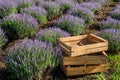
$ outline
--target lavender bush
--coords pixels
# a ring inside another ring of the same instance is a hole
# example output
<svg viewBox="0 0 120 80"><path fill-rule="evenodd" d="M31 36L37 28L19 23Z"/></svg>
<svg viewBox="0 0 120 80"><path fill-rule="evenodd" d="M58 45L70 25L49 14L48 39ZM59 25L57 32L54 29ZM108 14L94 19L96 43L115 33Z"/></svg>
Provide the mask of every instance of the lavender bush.
<svg viewBox="0 0 120 80"><path fill-rule="evenodd" d="M52 27L54 28L47 28L42 30L37 33L35 38L41 41L49 42L56 46L57 44L57 40L56 42L57 38L63 37L67 37L71 35L70 34L58 28Z"/></svg>
<svg viewBox="0 0 120 80"><path fill-rule="evenodd" d="M120 51L120 30L112 29L104 29L106 30L102 30L100 33L100 36L105 39L108 40L109 44L109 51L112 53L113 52L117 53L116 52Z"/></svg>
<svg viewBox="0 0 120 80"><path fill-rule="evenodd" d="M108 17L106 21L102 21L100 27L102 29L111 28L120 29L120 21L112 18Z"/></svg>
<svg viewBox="0 0 120 80"><path fill-rule="evenodd" d="M84 2L79 5L82 7L84 7L89 9L94 12L96 12L103 7L102 6L99 2Z"/></svg>
<svg viewBox="0 0 120 80"><path fill-rule="evenodd" d="M37 20L32 17L32 16L25 14L12 14L12 15L4 17L1 22L0 24L1 26L5 31L9 38L14 37L12 36L16 34L19 38L22 38L26 36L33 36L35 34L35 30L38 26L38 22L36 21Z"/></svg>
<svg viewBox="0 0 120 80"><path fill-rule="evenodd" d="M41 80L42 78L42 74L46 69L47 68L53 68L57 66L58 66L59 62L59 58L61 55L61 53L57 51L59 51L60 50L56 48L56 50L51 46L53 45L43 42L41 42L37 40L32 41L34 40L32 40L24 39L20 41L14 46L10 48L6 51L8 54L7 58L5 59L6 67L9 72L11 72L16 75L17 78L21 80ZM47 74L49 71L49 70L45 73Z"/></svg>
<svg viewBox="0 0 120 80"><path fill-rule="evenodd" d="M63 12L63 10L67 10L71 8L74 4L72 0L55 0L59 5L60 3L60 8Z"/></svg>
<svg viewBox="0 0 120 80"><path fill-rule="evenodd" d="M3 0L4 1L0 0L0 18L2 18L6 16L17 12L17 5L18 7L17 3L8 1L6 0L5 1Z"/></svg>
<svg viewBox="0 0 120 80"><path fill-rule="evenodd" d="M43 24L47 22L47 12L44 8L35 6L31 6L33 7L25 8L24 8L22 12L25 13L29 14L36 18L39 23L39 24Z"/></svg>
<svg viewBox="0 0 120 80"><path fill-rule="evenodd" d="M61 18L57 20L56 25L60 28L66 31L67 31L72 35L78 35L83 33L84 32L84 28L85 24L84 26L84 20L79 18L80 17L75 17L71 15L65 15L67 16L62 16Z"/></svg>
<svg viewBox="0 0 120 80"><path fill-rule="evenodd" d="M29 7L33 5L35 5L34 2L34 0L11 0L12 2L16 2L18 5L18 9L20 12L22 8Z"/></svg>
<svg viewBox="0 0 120 80"><path fill-rule="evenodd" d="M60 13L60 5L58 3L50 1L51 2L45 2L44 1L43 6L48 12L48 18L51 19L59 15Z"/></svg>
<svg viewBox="0 0 120 80"><path fill-rule="evenodd" d="M6 44L7 40L5 36L5 34L1 28L0 29L0 51L5 44Z"/></svg>
<svg viewBox="0 0 120 80"><path fill-rule="evenodd" d="M120 20L120 8L118 8L116 9L111 12L110 11L110 16L113 18Z"/></svg>
<svg viewBox="0 0 120 80"><path fill-rule="evenodd" d="M93 22L94 17L94 13L90 10L87 8L82 7L78 4L74 6L69 10L69 12L70 14L81 18L85 19L85 23L89 25L93 23L94 21Z"/></svg>

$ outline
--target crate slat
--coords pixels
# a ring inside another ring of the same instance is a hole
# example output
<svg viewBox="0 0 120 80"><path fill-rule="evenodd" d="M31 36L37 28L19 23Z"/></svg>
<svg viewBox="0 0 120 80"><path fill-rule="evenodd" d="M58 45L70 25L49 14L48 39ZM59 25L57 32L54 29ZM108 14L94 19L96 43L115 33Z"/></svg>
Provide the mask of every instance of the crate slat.
<svg viewBox="0 0 120 80"><path fill-rule="evenodd" d="M100 47L106 46L109 45L105 42L99 42L101 43L90 44L82 46L76 45L72 46L71 51L75 51L82 50L90 49L95 48L93 49Z"/></svg>
<svg viewBox="0 0 120 80"><path fill-rule="evenodd" d="M90 56L86 56L72 57L63 57L61 60L62 65L86 65L84 64L89 65L102 64L107 63L108 60L106 56L102 55L94 55L92 56L91 54Z"/></svg>
<svg viewBox="0 0 120 80"><path fill-rule="evenodd" d="M75 36L69 37L60 38L57 40L64 42L70 41L79 40L87 37L89 35L83 35L79 36Z"/></svg>
<svg viewBox="0 0 120 80"><path fill-rule="evenodd" d="M107 68L107 64L99 64L101 65L88 66L84 67L86 66L73 67L61 66L61 67L66 75L67 76L73 76L82 75L96 73L101 72L105 72L107 70L106 66Z"/></svg>
<svg viewBox="0 0 120 80"><path fill-rule="evenodd" d="M108 47L104 46L106 47L92 48L94 49L88 49L80 51L76 51L71 53L71 57L80 56L80 55L93 54L96 52L99 52L108 50Z"/></svg>

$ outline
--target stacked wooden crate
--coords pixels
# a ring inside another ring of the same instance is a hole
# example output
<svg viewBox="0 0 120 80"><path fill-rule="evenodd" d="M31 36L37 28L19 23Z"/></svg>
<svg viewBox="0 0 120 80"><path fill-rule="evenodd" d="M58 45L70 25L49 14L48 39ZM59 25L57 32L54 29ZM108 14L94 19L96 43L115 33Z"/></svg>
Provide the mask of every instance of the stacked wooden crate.
<svg viewBox="0 0 120 80"><path fill-rule="evenodd" d="M104 51L108 50L108 42L105 40L93 34L87 34L89 35L84 35L76 36L61 38L58 39L58 44L61 48L64 53L65 53L63 57L61 59L61 67L67 76L71 76L80 75L89 74L93 73L102 72L106 71L107 63L107 55Z"/></svg>

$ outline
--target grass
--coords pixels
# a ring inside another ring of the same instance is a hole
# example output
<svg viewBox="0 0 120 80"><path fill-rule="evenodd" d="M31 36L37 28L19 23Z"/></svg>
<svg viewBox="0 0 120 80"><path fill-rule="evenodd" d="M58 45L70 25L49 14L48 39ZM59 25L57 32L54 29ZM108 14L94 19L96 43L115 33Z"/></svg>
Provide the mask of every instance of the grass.
<svg viewBox="0 0 120 80"><path fill-rule="evenodd" d="M110 80L120 80L120 55L110 55L109 58L113 63L111 63L111 69L110 76Z"/></svg>
<svg viewBox="0 0 120 80"><path fill-rule="evenodd" d="M109 72L107 73L102 73L93 75L94 77L94 79L92 80L120 80L120 55L109 55L108 57L110 61L109 66Z"/></svg>

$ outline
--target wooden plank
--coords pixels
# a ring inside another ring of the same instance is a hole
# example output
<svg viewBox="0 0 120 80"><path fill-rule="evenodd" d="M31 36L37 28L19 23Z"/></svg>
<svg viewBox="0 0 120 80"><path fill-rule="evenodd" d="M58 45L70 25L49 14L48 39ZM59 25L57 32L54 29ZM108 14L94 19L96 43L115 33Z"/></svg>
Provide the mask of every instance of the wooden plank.
<svg viewBox="0 0 120 80"><path fill-rule="evenodd" d="M85 66L79 67L68 67L70 68L66 67L65 69L67 70L66 75L69 76L74 76L79 75L90 74L94 73L103 72L107 70L106 66L107 68L107 64L100 64L102 65L91 66L83 67Z"/></svg>
<svg viewBox="0 0 120 80"><path fill-rule="evenodd" d="M80 55L93 54L96 52L104 51L108 50L108 46L102 46L104 47L100 47L91 49L81 50L82 51L78 50L80 51L75 51L71 53L71 57L80 56Z"/></svg>
<svg viewBox="0 0 120 80"><path fill-rule="evenodd" d="M61 64L60 65L60 66L64 73L67 74L67 70L66 67Z"/></svg>
<svg viewBox="0 0 120 80"><path fill-rule="evenodd" d="M106 56L102 55L98 55L100 56L96 55L90 56L92 55L88 56L84 56L78 57L63 57L61 60L62 64L65 65L83 65L88 64L86 65L100 64L107 63L108 60Z"/></svg>
<svg viewBox="0 0 120 80"><path fill-rule="evenodd" d="M102 50L102 54L106 56L107 58L108 55L103 51Z"/></svg>
<svg viewBox="0 0 120 80"><path fill-rule="evenodd" d="M108 43L104 42L99 42L101 43L87 44L89 45L79 46L80 45L71 46L71 51L76 51L89 49L92 48L90 49L95 48L105 46L107 47L108 45Z"/></svg>
<svg viewBox="0 0 120 80"><path fill-rule="evenodd" d="M102 41L100 41L95 39L91 39L87 41L90 43L98 43Z"/></svg>
<svg viewBox="0 0 120 80"><path fill-rule="evenodd" d="M71 55L71 54L70 50L69 50L60 44L58 44L58 45L65 54L66 55L72 56Z"/></svg>
<svg viewBox="0 0 120 80"><path fill-rule="evenodd" d="M73 36L69 37L59 38L57 39L63 42L74 40L79 40L84 38L88 36L89 35L82 35L78 36Z"/></svg>
<svg viewBox="0 0 120 80"><path fill-rule="evenodd" d="M58 40L58 44L59 44L70 50L71 50L71 48L69 44L65 43L61 42L63 41Z"/></svg>
<svg viewBox="0 0 120 80"><path fill-rule="evenodd" d="M89 56L85 56L73 57L65 57L65 55L62 59L65 61L79 61L85 60L89 60L93 59L91 60L102 59L106 59L106 56L102 55L87 55Z"/></svg>
<svg viewBox="0 0 120 80"><path fill-rule="evenodd" d="M107 63L107 60L105 59L97 59L95 60L88 60L76 61L63 61L63 65L94 65Z"/></svg>
<svg viewBox="0 0 120 80"><path fill-rule="evenodd" d="M75 40L64 42L65 43L69 44L71 46L76 44L80 42L82 39L80 40Z"/></svg>
<svg viewBox="0 0 120 80"><path fill-rule="evenodd" d="M93 39L94 37L94 39L106 42L108 42L108 41L100 37L93 34L90 34L90 38Z"/></svg>

